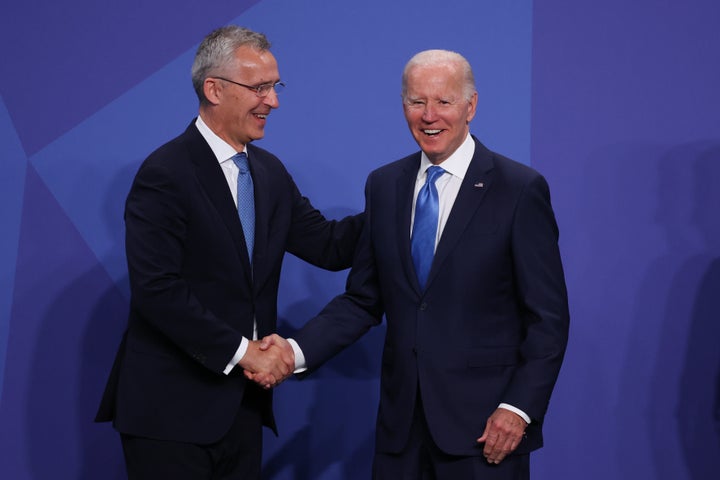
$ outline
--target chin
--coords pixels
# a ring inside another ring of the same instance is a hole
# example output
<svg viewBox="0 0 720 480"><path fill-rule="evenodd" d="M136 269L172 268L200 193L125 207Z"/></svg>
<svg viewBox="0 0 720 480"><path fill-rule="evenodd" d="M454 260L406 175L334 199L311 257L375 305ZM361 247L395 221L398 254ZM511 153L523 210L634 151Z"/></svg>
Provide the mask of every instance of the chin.
<svg viewBox="0 0 720 480"><path fill-rule="evenodd" d="M425 144L421 144L421 147L428 157L435 157L435 158L439 157L443 155L445 151L444 149L439 149L436 145L424 143Z"/></svg>

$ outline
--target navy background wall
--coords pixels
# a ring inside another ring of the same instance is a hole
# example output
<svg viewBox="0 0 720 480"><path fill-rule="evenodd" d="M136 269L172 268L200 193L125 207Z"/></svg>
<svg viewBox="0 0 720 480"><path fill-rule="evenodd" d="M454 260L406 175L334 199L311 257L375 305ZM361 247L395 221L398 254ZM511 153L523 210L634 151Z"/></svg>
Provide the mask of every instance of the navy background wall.
<svg viewBox="0 0 720 480"><path fill-rule="evenodd" d="M560 229L572 312L571 342L546 423L546 447L533 456L534 479L708 479L720 472L720 193L716 186L720 173L720 5L713 0L501 1L418 0L343 2L320 0L217 0L202 10L190 0L101 4L84 0L61 2L35 0L3 5L0 17L0 377L0 479L122 479L121 445L110 426L91 423L126 318L128 293L123 244L122 204L135 171L149 151L179 133L197 112L188 72L198 43L212 28L232 22L267 33L288 86L260 144L281 156L304 193L331 218L361 210L364 178L371 169L417 149L404 124L399 97L400 71L410 55L425 48L449 48L466 55L476 72L481 102L471 129L490 147L537 168L549 178ZM378 328L306 381L289 380L275 392L281 437L265 436L266 477L273 479L369 479L383 326ZM280 304L282 334L290 334L342 289L346 273L319 272L288 256L283 274Z"/></svg>

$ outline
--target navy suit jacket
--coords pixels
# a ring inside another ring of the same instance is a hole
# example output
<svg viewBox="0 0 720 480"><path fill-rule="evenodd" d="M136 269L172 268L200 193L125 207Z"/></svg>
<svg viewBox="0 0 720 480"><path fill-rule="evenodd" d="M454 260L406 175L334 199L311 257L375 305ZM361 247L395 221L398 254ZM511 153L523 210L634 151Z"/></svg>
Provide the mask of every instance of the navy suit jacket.
<svg viewBox="0 0 720 480"><path fill-rule="evenodd" d="M382 361L380 402L377 421L376 448L379 452L400 452L407 439L419 387L428 425L436 444L446 453L458 455L480 455L483 449L475 444L492 412L504 401L526 412L533 419L516 453L528 452L542 445L541 427L566 347L569 319L566 290L558 245L558 231L545 179L534 170L492 152L475 139L475 153L438 244L426 287L420 289L411 259L410 224L415 181L420 162L420 152L373 171L367 179L365 221L345 293L335 298L295 336L306 358L310 372L386 317L387 330Z"/></svg>
<svg viewBox="0 0 720 480"><path fill-rule="evenodd" d="M315 265L334 271L349 267L362 223L361 215L338 222L326 220L301 194L280 160L263 149L248 144L248 159L254 184L256 223L252 270L237 210L219 163L193 122L186 131L151 154L139 169L125 204L126 247L131 293L128 329L116 358L96 420L113 422L119 432L146 437L195 443L211 443L221 438L236 417L247 382L240 372L222 373L244 337L252 339L254 319L260 338L275 331L277 315L277 293L283 257L286 251ZM270 392L264 392L264 423L275 430Z"/></svg>

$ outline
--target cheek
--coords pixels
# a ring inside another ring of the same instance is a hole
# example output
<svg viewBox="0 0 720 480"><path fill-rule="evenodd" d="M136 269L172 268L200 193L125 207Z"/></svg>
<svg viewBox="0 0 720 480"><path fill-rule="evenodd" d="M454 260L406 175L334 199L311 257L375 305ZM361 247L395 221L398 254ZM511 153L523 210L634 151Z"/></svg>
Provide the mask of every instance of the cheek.
<svg viewBox="0 0 720 480"><path fill-rule="evenodd" d="M421 122L422 120L422 112L418 110L407 110L406 108L405 112L405 116L406 120L409 125L415 125Z"/></svg>

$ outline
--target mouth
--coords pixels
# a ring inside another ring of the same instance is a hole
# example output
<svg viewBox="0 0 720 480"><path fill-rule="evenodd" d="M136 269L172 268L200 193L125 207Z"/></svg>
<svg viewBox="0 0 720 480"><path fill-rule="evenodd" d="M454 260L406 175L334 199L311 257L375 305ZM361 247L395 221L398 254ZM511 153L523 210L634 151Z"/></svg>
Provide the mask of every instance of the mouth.
<svg viewBox="0 0 720 480"><path fill-rule="evenodd" d="M444 130L438 129L422 129L424 130L420 130L427 136L431 136L430 137L436 136L442 132Z"/></svg>

